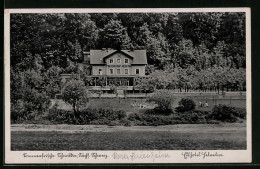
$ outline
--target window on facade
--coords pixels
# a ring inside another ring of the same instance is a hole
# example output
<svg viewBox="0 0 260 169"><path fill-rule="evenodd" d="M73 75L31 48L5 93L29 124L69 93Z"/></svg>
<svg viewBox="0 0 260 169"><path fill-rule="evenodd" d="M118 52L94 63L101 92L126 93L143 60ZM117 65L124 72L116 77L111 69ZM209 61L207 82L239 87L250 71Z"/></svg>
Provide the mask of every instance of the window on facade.
<svg viewBox="0 0 260 169"><path fill-rule="evenodd" d="M125 59L125 63L129 63L129 60L127 59Z"/></svg>
<svg viewBox="0 0 260 169"><path fill-rule="evenodd" d="M121 59L117 59L117 63L121 63Z"/></svg>
<svg viewBox="0 0 260 169"><path fill-rule="evenodd" d="M125 69L125 74L128 74L128 69Z"/></svg>
<svg viewBox="0 0 260 169"><path fill-rule="evenodd" d="M136 69L136 74L140 74L140 70L138 69Z"/></svg>
<svg viewBox="0 0 260 169"><path fill-rule="evenodd" d="M117 69L117 74L120 74L120 69Z"/></svg>
<svg viewBox="0 0 260 169"><path fill-rule="evenodd" d="M113 69L110 69L110 74L113 74Z"/></svg>
<svg viewBox="0 0 260 169"><path fill-rule="evenodd" d="M109 62L112 63L115 61L112 59L110 59Z"/></svg>
<svg viewBox="0 0 260 169"><path fill-rule="evenodd" d="M102 75L102 69L99 69L98 72L99 75Z"/></svg>

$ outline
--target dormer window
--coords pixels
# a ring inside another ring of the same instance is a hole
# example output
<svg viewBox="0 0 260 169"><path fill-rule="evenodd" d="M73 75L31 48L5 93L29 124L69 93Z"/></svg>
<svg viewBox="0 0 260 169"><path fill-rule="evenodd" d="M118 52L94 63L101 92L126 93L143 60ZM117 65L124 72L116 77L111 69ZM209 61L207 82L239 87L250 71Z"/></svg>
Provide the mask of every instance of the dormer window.
<svg viewBox="0 0 260 169"><path fill-rule="evenodd" d="M114 59L111 58L109 61L109 63L114 63Z"/></svg>
<svg viewBox="0 0 260 169"><path fill-rule="evenodd" d="M129 63L129 59L126 58L125 61L126 64Z"/></svg>
<svg viewBox="0 0 260 169"><path fill-rule="evenodd" d="M117 63L121 63L121 59L117 59Z"/></svg>

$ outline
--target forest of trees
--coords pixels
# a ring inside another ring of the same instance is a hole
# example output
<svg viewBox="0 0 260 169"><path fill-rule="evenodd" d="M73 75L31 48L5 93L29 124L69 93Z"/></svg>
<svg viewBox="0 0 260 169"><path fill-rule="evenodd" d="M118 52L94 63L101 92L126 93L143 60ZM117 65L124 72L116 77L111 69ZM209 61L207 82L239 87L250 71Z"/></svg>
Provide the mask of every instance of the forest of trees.
<svg viewBox="0 0 260 169"><path fill-rule="evenodd" d="M102 13L80 14L11 14L10 32L11 38L10 46L11 48L11 89L12 103L29 95L33 95L33 99L39 99L47 102L47 98L59 93L60 73L77 73L82 72L83 75L86 71L81 69L78 64L83 58L83 51L88 51L92 49L110 48L117 49L145 49L147 53L148 64L146 74L152 78L142 84L152 85L159 89L177 89L181 91L197 90L204 91L211 90L220 91L218 90L237 91L246 90L246 72L245 23L245 13L219 13ZM84 65L83 68L87 69L89 65ZM27 90L30 94L23 92Z"/></svg>
<svg viewBox="0 0 260 169"><path fill-rule="evenodd" d="M158 69L162 70L170 66L185 69L193 65L196 70L202 70L214 67L241 68L245 68L245 13L135 13L103 14L100 13L96 14L11 14L11 60L13 69L22 71L36 68L35 62L40 63L44 70L56 65L64 70L68 67L70 61L74 62L82 60L82 52L92 49L110 48L117 49L147 49L148 63ZM46 52L46 45L49 45L54 54L49 55Z"/></svg>

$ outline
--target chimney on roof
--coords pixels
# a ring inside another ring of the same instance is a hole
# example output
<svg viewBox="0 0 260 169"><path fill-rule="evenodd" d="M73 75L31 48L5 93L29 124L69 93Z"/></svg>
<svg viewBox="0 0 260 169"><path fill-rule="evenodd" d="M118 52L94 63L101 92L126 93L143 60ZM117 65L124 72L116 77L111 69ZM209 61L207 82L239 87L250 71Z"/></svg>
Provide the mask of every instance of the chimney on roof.
<svg viewBox="0 0 260 169"><path fill-rule="evenodd" d="M88 62L90 59L90 52L84 52L83 50L84 61L82 62Z"/></svg>

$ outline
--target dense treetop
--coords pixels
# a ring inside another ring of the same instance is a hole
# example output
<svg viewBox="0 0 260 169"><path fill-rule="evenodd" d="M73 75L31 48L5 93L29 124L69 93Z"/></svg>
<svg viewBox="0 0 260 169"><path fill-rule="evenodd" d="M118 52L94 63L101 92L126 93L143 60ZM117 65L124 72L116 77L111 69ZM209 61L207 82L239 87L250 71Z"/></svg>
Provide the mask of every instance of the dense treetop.
<svg viewBox="0 0 260 169"><path fill-rule="evenodd" d="M92 49L110 48L117 49L147 49L148 64L160 70L164 70L169 67L186 69L192 66L198 71L216 67L235 68L233 69L245 68L246 64L245 37L245 13L221 13L216 13L114 13L68 14L11 14L11 65L14 70L23 71L29 69L34 69L42 65L42 70L46 70L53 66L58 66L65 72L71 61L74 63L82 60L82 52Z"/></svg>

